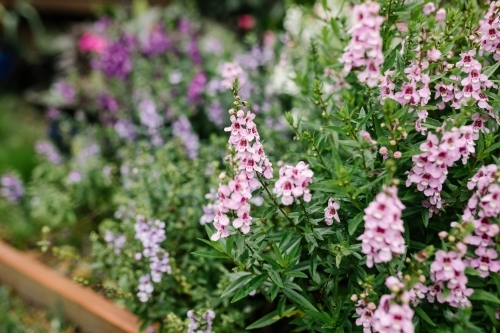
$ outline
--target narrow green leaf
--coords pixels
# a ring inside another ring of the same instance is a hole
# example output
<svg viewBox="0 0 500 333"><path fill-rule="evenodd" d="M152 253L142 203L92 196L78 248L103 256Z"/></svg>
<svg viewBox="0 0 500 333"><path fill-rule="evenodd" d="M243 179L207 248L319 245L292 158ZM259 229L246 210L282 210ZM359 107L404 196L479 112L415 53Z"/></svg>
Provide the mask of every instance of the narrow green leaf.
<svg viewBox="0 0 500 333"><path fill-rule="evenodd" d="M252 279L253 275L251 274L246 274L242 276L241 276L234 281L230 283L228 287L226 287L226 288L220 297L222 298L231 294L237 290L241 285Z"/></svg>
<svg viewBox="0 0 500 333"><path fill-rule="evenodd" d="M474 300L483 301L489 302L497 304L500 304L500 300L498 297L491 293L487 291L478 289L475 289L473 294L469 297L470 300Z"/></svg>
<svg viewBox="0 0 500 333"><path fill-rule="evenodd" d="M436 327L436 325L432 320L425 312L423 309L417 306L414 309L418 316L419 316L425 321L429 324L433 326L434 327Z"/></svg>
<svg viewBox="0 0 500 333"><path fill-rule="evenodd" d="M233 303L243 298L248 295L248 294L262 285L267 278L267 274L262 274L255 277L242 287L238 292L233 298L230 303Z"/></svg>
<svg viewBox="0 0 500 333"><path fill-rule="evenodd" d="M314 305L311 304L306 298L295 291L291 289L287 288L283 288L283 293L292 301L304 308L313 311L318 312Z"/></svg>
<svg viewBox="0 0 500 333"><path fill-rule="evenodd" d="M422 215L422 220L425 227L426 229L429 223L429 210L427 209L423 209L421 213Z"/></svg>
<svg viewBox="0 0 500 333"><path fill-rule="evenodd" d="M284 297L282 296L279 301L278 304L277 309L278 315L281 317L279 318L283 317L283 314L285 310L286 302L286 297Z"/></svg>
<svg viewBox="0 0 500 333"><path fill-rule="evenodd" d="M281 288L284 288L283 283L279 274L279 273L273 270L269 270L268 272L269 276L273 282Z"/></svg>
<svg viewBox="0 0 500 333"><path fill-rule="evenodd" d="M360 223L362 222L364 214L363 212L360 212L353 218L349 221L348 226L348 231L351 236L355 233Z"/></svg>
<svg viewBox="0 0 500 333"><path fill-rule="evenodd" d="M246 326L246 330L248 330L260 328L271 325L272 324L278 321L280 318L277 310L275 310L256 321L247 327ZM284 313L288 312L293 311L294 307L289 307Z"/></svg>
<svg viewBox="0 0 500 333"><path fill-rule="evenodd" d="M227 259L227 256L224 254L220 252L216 251L193 251L195 252L191 252L191 254L198 256L210 258L223 259Z"/></svg>
<svg viewBox="0 0 500 333"><path fill-rule="evenodd" d="M308 278L308 277L305 273L298 271L294 270L294 271L285 272L285 275L292 276L290 277L304 278Z"/></svg>
<svg viewBox="0 0 500 333"><path fill-rule="evenodd" d="M497 62L497 63L491 66L490 66L483 68L482 73L488 77L488 78L492 75L493 75L500 65L500 62Z"/></svg>

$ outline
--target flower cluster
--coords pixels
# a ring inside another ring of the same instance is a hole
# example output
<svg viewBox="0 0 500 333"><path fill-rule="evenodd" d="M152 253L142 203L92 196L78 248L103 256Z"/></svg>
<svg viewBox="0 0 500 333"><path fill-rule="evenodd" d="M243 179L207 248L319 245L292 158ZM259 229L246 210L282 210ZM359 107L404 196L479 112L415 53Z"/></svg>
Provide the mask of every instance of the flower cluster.
<svg viewBox="0 0 500 333"><path fill-rule="evenodd" d="M338 214L338 210L340 207L339 203L335 202L333 198L329 198L327 207L324 211L325 221L327 225L331 225L333 224L333 220L334 218L337 222L341 222L340 221Z"/></svg>
<svg viewBox="0 0 500 333"><path fill-rule="evenodd" d="M166 32L162 23L156 23L152 28L149 33L147 40L143 46L143 51L147 56L152 57L163 53L169 50L173 49L173 44L170 38Z"/></svg>
<svg viewBox="0 0 500 333"><path fill-rule="evenodd" d="M264 177L268 179L272 178L272 165L264 151L256 125L253 121L255 114L250 111L246 113L242 110L235 111L233 108L229 112L231 116L231 126L223 130L230 132L229 145L230 149L234 149L236 152L231 162L238 167L237 172L233 179L226 185L220 185L218 190L219 198L218 210L214 218L214 227L218 230L210 239L217 240L221 237L228 237L230 232L226 229L230 222L227 214L229 211L233 211L237 217L232 223L234 228L239 229L245 234L249 232L252 218L250 215L250 205L248 201L252 198L252 192L256 189L260 187L259 181L255 178L255 172L259 173Z"/></svg>
<svg viewBox="0 0 500 333"><path fill-rule="evenodd" d="M461 59L456 63L456 67L460 69L462 73L466 73L466 77L451 75L450 79L460 83L453 82L447 85L442 82L435 86L436 93L435 98L441 97L442 101L437 106L443 110L445 102L449 102L451 107L458 109L465 105L472 98L476 101L479 108L489 111L490 116L498 121L498 117L493 112L493 108L488 103L488 97L484 91L491 87L495 88L499 87L486 77L486 75L481 73L482 66L480 62L474 58L477 50L473 49L460 54Z"/></svg>
<svg viewBox="0 0 500 333"><path fill-rule="evenodd" d="M18 203L24 194L24 188L22 182L19 177L13 174L3 174L0 180L1 187L0 194L10 202L13 203Z"/></svg>
<svg viewBox="0 0 500 333"><path fill-rule="evenodd" d="M187 156L191 159L196 159L198 156L199 143L199 139L197 135L193 131L191 124L186 116L180 116L172 125L172 129L173 135L181 140L186 150Z"/></svg>
<svg viewBox="0 0 500 333"><path fill-rule="evenodd" d="M477 247L475 251L477 257L470 260L469 265L473 268L477 269L481 277L486 277L491 272L500 272L500 261L497 260L498 254L494 246L496 237L500 231L499 226L491 221L500 215L500 198L499 167L495 165L490 165L481 167L467 184L469 190L477 189L470 198L462 216L463 223L471 223L474 227L473 234L466 237L466 242Z"/></svg>
<svg viewBox="0 0 500 333"><path fill-rule="evenodd" d="M135 226L135 238L139 240L142 244L143 250L135 254L135 259L140 260L144 257L149 259L150 265L150 275L153 282L160 282L164 273L171 274L172 271L170 265L169 253L162 249L160 245L166 238L164 227L165 227L165 223L161 221L148 219L141 215L137 215ZM150 289L149 275L147 275L147 280L143 275L144 285L140 279L142 285L146 286L144 290L139 289L138 297L144 302L148 301L149 295L147 298L147 290L152 289L152 283Z"/></svg>
<svg viewBox="0 0 500 333"><path fill-rule="evenodd" d="M392 333L409 333L414 332L414 328L412 320L414 313L409 304L412 292L404 291L405 286L397 277L389 276L386 280L385 285L391 290L391 294L383 295L380 299L378 308L373 302L368 302L363 299L359 300L356 305L356 313L360 316L356 321L356 325L363 326L363 333L381 332Z"/></svg>
<svg viewBox="0 0 500 333"><path fill-rule="evenodd" d="M112 41L108 42L105 49L100 53L98 58L94 60L92 64L94 68L100 70L108 77L114 77L124 80L132 70L132 62L131 55L135 42L129 35L124 35L116 41Z"/></svg>
<svg viewBox="0 0 500 333"><path fill-rule="evenodd" d="M157 112L155 103L151 100L144 100L139 103L139 107L140 111L139 115L142 126L143 124L148 130L149 134L151 137L151 141L153 145L157 146L162 145L163 141L159 132L159 128L163 125L163 120Z"/></svg>
<svg viewBox="0 0 500 333"><path fill-rule="evenodd" d="M494 60L499 61L500 60L500 56L499 52L500 48L500 33L499 29L500 25L500 20L499 1L491 1L489 9L484 16L484 19L480 20L478 29L476 32L477 38L476 36L475 42L479 43L482 55L483 50L494 53L493 58Z"/></svg>
<svg viewBox="0 0 500 333"><path fill-rule="evenodd" d="M382 50L382 39L380 35L380 27L383 22L383 18L378 15L380 10L380 5L375 2L369 1L354 7L353 11L354 15L354 23L352 27L348 32L352 37L351 41L346 47L342 56L339 61L344 64L344 72L348 73L354 68L358 68L364 66L364 71L358 74L358 79L362 82L366 82L369 87L374 87L379 83L380 68L384 61Z"/></svg>
<svg viewBox="0 0 500 333"><path fill-rule="evenodd" d="M203 215L201 217L199 221L201 225L212 222L214 218L217 213L217 208L219 203L218 200L218 195L217 191L214 190L216 189L211 188L209 193L205 194L205 199L210 200L208 204L202 207L203 211Z"/></svg>
<svg viewBox="0 0 500 333"><path fill-rule="evenodd" d="M237 61L233 62L227 62L222 65L221 74L222 78L221 85L221 89L226 89L232 86L233 82L237 77L240 85L244 85L248 79L247 74L242 68Z"/></svg>
<svg viewBox="0 0 500 333"><path fill-rule="evenodd" d="M53 164L57 165L62 163L62 158L61 156L54 146L50 142L44 141L38 141L35 145L35 151L39 154L44 156L47 160Z"/></svg>
<svg viewBox="0 0 500 333"><path fill-rule="evenodd" d="M408 81L403 82L402 86L400 91L390 97L403 105L410 104L409 112L413 110L412 107L427 105L431 97L431 93L429 87L430 77L422 72L429 67L429 62L425 61L417 62L413 61L404 71ZM425 135L427 128L421 124L427 119L428 113L426 110L419 110L417 114L418 118L415 123L415 129ZM433 55L431 59L435 59Z"/></svg>
<svg viewBox="0 0 500 333"><path fill-rule="evenodd" d="M380 298L379 305L373 314L373 321L372 326L374 332L401 333L410 333L414 332L413 319L414 312L409 305L409 297L408 292L404 291L399 299L400 299L401 304L395 301L396 295L394 294L388 294L384 295ZM399 291L403 290L404 286L396 277L391 276L386 279L386 286L392 291Z"/></svg>
<svg viewBox="0 0 500 333"><path fill-rule="evenodd" d="M187 96L188 100L192 102L197 104L201 102L201 97L207 82L207 78L206 74L202 71L196 73L192 80L188 89Z"/></svg>
<svg viewBox="0 0 500 333"><path fill-rule="evenodd" d="M199 329L200 325L200 322L196 316L196 315L192 309L187 312L187 316L189 320L189 324L188 326L187 333L211 333L212 331L212 322L216 315L214 311L212 310L207 310L202 316L205 322L205 330L203 330Z"/></svg>
<svg viewBox="0 0 500 333"><path fill-rule="evenodd" d="M423 192L430 199L422 204L429 209L431 217L433 213L437 213L445 201L441 198L441 191L448 174L448 168L461 158L463 163L466 163L471 153L475 152L475 145L474 140L478 140L478 135L473 126L463 126L459 129L455 127L448 132L444 132L440 140L436 135L429 133L426 141L420 145L420 150L425 153L411 157L414 164L408 175L406 183L407 188L412 184L416 184L418 190Z"/></svg>
<svg viewBox="0 0 500 333"><path fill-rule="evenodd" d="M397 190L396 186L388 187L384 185L383 189L369 205L364 211L365 231L358 239L362 241L362 252L367 255L366 264L368 267L372 267L374 262L379 263L392 261L393 255L403 254L405 251L405 242L402 235L404 228L402 218L402 211L405 207L398 198L397 194Z"/></svg>
<svg viewBox="0 0 500 333"><path fill-rule="evenodd" d="M121 250L125 245L126 241L126 236L123 234L116 234L112 232L109 230L105 230L105 234L104 239L107 243L109 248L113 249L115 254L119 254Z"/></svg>
<svg viewBox="0 0 500 333"><path fill-rule="evenodd" d="M280 168L279 173L280 179L275 183L274 192L278 197L282 197L281 201L285 205L292 205L294 198L300 198L302 195L304 202L310 202L312 196L307 186L312 183L313 171L308 168L310 167L301 160L295 167L291 165L286 165Z"/></svg>
<svg viewBox="0 0 500 333"><path fill-rule="evenodd" d="M464 244L459 242L457 246L458 251L451 251L447 252L442 250L438 250L435 255L435 259L430 268L430 275L431 279L435 284L429 287L427 296L428 302L433 303L436 298L439 303L445 302L454 307L470 307L471 304L468 298L474 291L466 286L468 280L465 274L466 265L463 261L462 258L465 253L467 248ZM446 297L444 293L445 289L450 291Z"/></svg>

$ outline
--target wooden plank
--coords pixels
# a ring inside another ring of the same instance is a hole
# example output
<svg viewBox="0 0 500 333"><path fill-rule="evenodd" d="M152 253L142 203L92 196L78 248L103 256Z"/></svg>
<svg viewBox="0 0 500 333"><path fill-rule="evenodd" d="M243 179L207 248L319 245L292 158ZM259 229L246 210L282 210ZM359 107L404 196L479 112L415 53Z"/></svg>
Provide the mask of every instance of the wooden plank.
<svg viewBox="0 0 500 333"><path fill-rule="evenodd" d="M89 289L81 286L64 276L52 270L38 261L0 241L0 281L14 288L19 295L37 304L54 308L60 304L67 318L79 325L84 333L135 333L139 332L138 318L126 310L119 307L109 300Z"/></svg>

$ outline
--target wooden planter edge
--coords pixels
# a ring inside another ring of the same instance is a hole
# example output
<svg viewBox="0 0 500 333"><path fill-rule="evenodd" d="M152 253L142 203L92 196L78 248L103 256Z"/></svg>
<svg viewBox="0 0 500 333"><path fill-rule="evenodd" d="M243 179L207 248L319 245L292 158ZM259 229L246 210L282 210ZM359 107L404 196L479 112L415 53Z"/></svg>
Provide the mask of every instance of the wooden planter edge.
<svg viewBox="0 0 500 333"><path fill-rule="evenodd" d="M90 289L83 287L64 276L49 268L35 259L13 248L0 240L0 281L14 288L20 296L37 304L53 308L61 305L66 317L79 326L86 333L138 333L140 325L137 317L128 311L119 307L109 300Z"/></svg>

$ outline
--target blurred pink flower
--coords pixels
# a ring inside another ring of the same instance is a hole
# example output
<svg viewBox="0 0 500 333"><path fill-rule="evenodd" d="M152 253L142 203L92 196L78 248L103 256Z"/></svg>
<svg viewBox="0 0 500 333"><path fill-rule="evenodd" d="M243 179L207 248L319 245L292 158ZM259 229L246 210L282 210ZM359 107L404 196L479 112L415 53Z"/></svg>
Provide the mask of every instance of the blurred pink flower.
<svg viewBox="0 0 500 333"><path fill-rule="evenodd" d="M240 15L237 19L237 23L239 27L246 30L250 30L251 29L255 26L256 22L255 18L251 15L247 14L242 14L244 15Z"/></svg>
<svg viewBox="0 0 500 333"><path fill-rule="evenodd" d="M99 36L88 32L83 34L80 38L78 42L78 46L81 52L92 52L101 53L105 50L106 46L106 40L103 38Z"/></svg>

